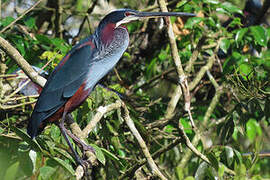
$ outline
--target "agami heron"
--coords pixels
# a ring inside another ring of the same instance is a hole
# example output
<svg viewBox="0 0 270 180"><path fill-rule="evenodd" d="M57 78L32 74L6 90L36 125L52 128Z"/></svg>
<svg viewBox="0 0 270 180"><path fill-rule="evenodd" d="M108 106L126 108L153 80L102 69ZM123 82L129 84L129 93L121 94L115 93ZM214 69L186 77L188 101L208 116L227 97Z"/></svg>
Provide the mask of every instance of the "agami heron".
<svg viewBox="0 0 270 180"><path fill-rule="evenodd" d="M81 105L91 92L95 86L117 63L127 48L129 43L129 35L127 29L122 25L131 21L152 17L179 16L187 16L191 17L196 15L191 13L173 12L143 12L127 9L119 9L108 14L102 19L94 33L94 34L82 40L70 50L50 75L40 95L30 118L27 130L28 134L33 138L39 134L48 122L57 122L61 131L68 143L75 156L77 163L81 163L80 159L72 147L67 137L67 131L64 126L64 122L67 114L71 112Z"/></svg>

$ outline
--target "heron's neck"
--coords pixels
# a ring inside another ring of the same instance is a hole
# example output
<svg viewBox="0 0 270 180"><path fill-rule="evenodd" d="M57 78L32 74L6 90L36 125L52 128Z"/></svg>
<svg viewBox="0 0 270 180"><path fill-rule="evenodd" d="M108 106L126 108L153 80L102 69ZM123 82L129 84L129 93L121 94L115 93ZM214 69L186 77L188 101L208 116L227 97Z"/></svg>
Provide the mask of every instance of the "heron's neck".
<svg viewBox="0 0 270 180"><path fill-rule="evenodd" d="M113 23L109 23L107 24L103 27L100 29L99 30L99 35L100 41L103 43L101 44L107 45L111 43L114 37L115 24Z"/></svg>

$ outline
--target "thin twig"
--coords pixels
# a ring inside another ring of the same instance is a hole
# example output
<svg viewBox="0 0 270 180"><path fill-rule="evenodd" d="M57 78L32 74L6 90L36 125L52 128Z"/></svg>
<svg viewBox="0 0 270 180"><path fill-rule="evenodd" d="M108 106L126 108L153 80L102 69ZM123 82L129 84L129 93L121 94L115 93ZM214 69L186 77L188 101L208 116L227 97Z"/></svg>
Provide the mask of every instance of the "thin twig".
<svg viewBox="0 0 270 180"><path fill-rule="evenodd" d="M154 161L147 147L145 142L136 128L133 121L132 120L129 115L129 112L125 104L122 101L122 106L124 110L124 119L126 123L137 140L145 156L150 167L154 174L158 176L160 179L165 180L167 179L160 171Z"/></svg>
<svg viewBox="0 0 270 180"><path fill-rule="evenodd" d="M17 18L7 26L0 31L0 33L2 33L6 31L6 30L12 26L19 20L22 18L28 13L32 10L39 4L40 4L42 0L39 0L39 1L34 4L34 5L25 11Z"/></svg>
<svg viewBox="0 0 270 180"><path fill-rule="evenodd" d="M90 8L88 8L87 12L81 24L80 25L79 30L76 36L74 37L79 37L80 34L86 21L88 17L88 15L92 13L94 9L97 4L98 0L94 0Z"/></svg>
<svg viewBox="0 0 270 180"><path fill-rule="evenodd" d="M213 54L208 60L207 64L205 66L201 67L195 78L194 78L192 82L189 83L190 90L193 90L198 84L204 76L207 71L211 69L215 61L215 55Z"/></svg>
<svg viewBox="0 0 270 180"><path fill-rule="evenodd" d="M162 148L157 151L151 155L153 158L157 158L158 157L162 154L170 150L176 146L180 143L182 142L182 138L178 138L176 139L171 143L165 147ZM137 169L139 169L139 168L147 163L147 160L145 159L141 161L142 162L137 163L130 168L126 171L125 172L124 174L120 176L119 180L126 178L124 177L128 177L133 174L134 174Z"/></svg>
<svg viewBox="0 0 270 180"><path fill-rule="evenodd" d="M35 101L27 102L23 103L14 105L1 105L0 103L0 109L6 110L9 109L13 109L18 107L27 105L32 104L36 102L36 100L33 100Z"/></svg>
<svg viewBox="0 0 270 180"><path fill-rule="evenodd" d="M195 131L195 125L193 121L193 119L191 115L190 106L191 99L187 78L184 72L178 51L177 44L175 39L175 35L174 35L171 21L169 17L166 17L167 27L167 32L169 39L171 48L171 52L176 69L179 81L179 83L181 86L183 95L184 95L185 104L185 108L184 108L188 113L190 118L191 124ZM158 2L160 6L162 12L168 12L168 9L167 9L165 0L158 0Z"/></svg>
<svg viewBox="0 0 270 180"><path fill-rule="evenodd" d="M171 68L167 70L160 74L155 76L149 80L135 88L135 89L131 91L134 92L135 92L142 88L143 88L148 85L157 80L170 73L176 70L174 69L176 68Z"/></svg>
<svg viewBox="0 0 270 180"><path fill-rule="evenodd" d="M114 103L107 106L101 106L97 109L97 113L95 115L91 120L87 126L83 129L81 136L83 138L87 138L89 134L92 130L97 124L105 114L113 110L117 109L121 107L121 103L119 100Z"/></svg>

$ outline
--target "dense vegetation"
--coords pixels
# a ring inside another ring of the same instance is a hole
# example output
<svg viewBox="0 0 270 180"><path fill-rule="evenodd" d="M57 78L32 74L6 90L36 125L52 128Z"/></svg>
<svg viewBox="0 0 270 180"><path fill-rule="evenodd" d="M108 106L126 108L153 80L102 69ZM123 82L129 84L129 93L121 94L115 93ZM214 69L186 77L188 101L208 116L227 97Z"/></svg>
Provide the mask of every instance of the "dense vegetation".
<svg viewBox="0 0 270 180"><path fill-rule="evenodd" d="M104 85L119 92L120 96L98 85L84 104L71 114L81 129L87 126L99 111L99 107L118 104L120 98L126 104L130 115L162 174L169 179L257 179L270 178L270 142L269 123L270 117L270 29L265 18L256 19L261 10L255 12L255 21L250 22L242 11L245 5L245 1L232 1L205 0L177 1L171 0L168 4L168 10L197 13L197 17L185 19L171 17L181 64L184 74L179 74L179 67L175 65L175 58L172 54L165 20L151 19L126 25L130 34L130 46L114 70L100 82ZM109 1L110 5L92 0L51 0L43 1L23 16L23 12L39 1L10 1L2 0L2 16L0 22L0 36L16 48L28 63L39 67L43 67L50 73L75 43L92 33L108 8L127 8L151 11L159 11L159 5L152 0L132 1ZM17 88L17 80L8 76L18 68L14 58L5 51L1 42L0 83L0 178L5 180L20 179L75 179L76 164L68 146L56 125L50 123L35 141L31 140L25 130L37 97L33 96L27 97L15 92ZM143 151L126 122L127 109L118 107L105 114L84 140L95 148L97 160L89 171L93 179L150 179L154 176L146 161ZM187 78L188 88L183 90L183 82L179 83L179 75L183 75ZM190 124L191 116L195 124L195 129ZM225 27L224 23L228 18L232 18ZM15 11L9 11L13 6ZM82 154L77 146L77 151Z"/></svg>

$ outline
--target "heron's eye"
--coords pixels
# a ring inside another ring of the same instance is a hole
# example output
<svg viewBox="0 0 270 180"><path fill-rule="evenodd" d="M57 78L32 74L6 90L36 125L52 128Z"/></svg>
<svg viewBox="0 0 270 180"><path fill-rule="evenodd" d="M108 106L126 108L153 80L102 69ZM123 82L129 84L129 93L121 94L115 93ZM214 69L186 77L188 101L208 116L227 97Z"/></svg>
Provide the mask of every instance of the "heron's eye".
<svg viewBox="0 0 270 180"><path fill-rule="evenodd" d="M125 16L127 17L128 16L133 15L133 13L127 12L125 12Z"/></svg>

